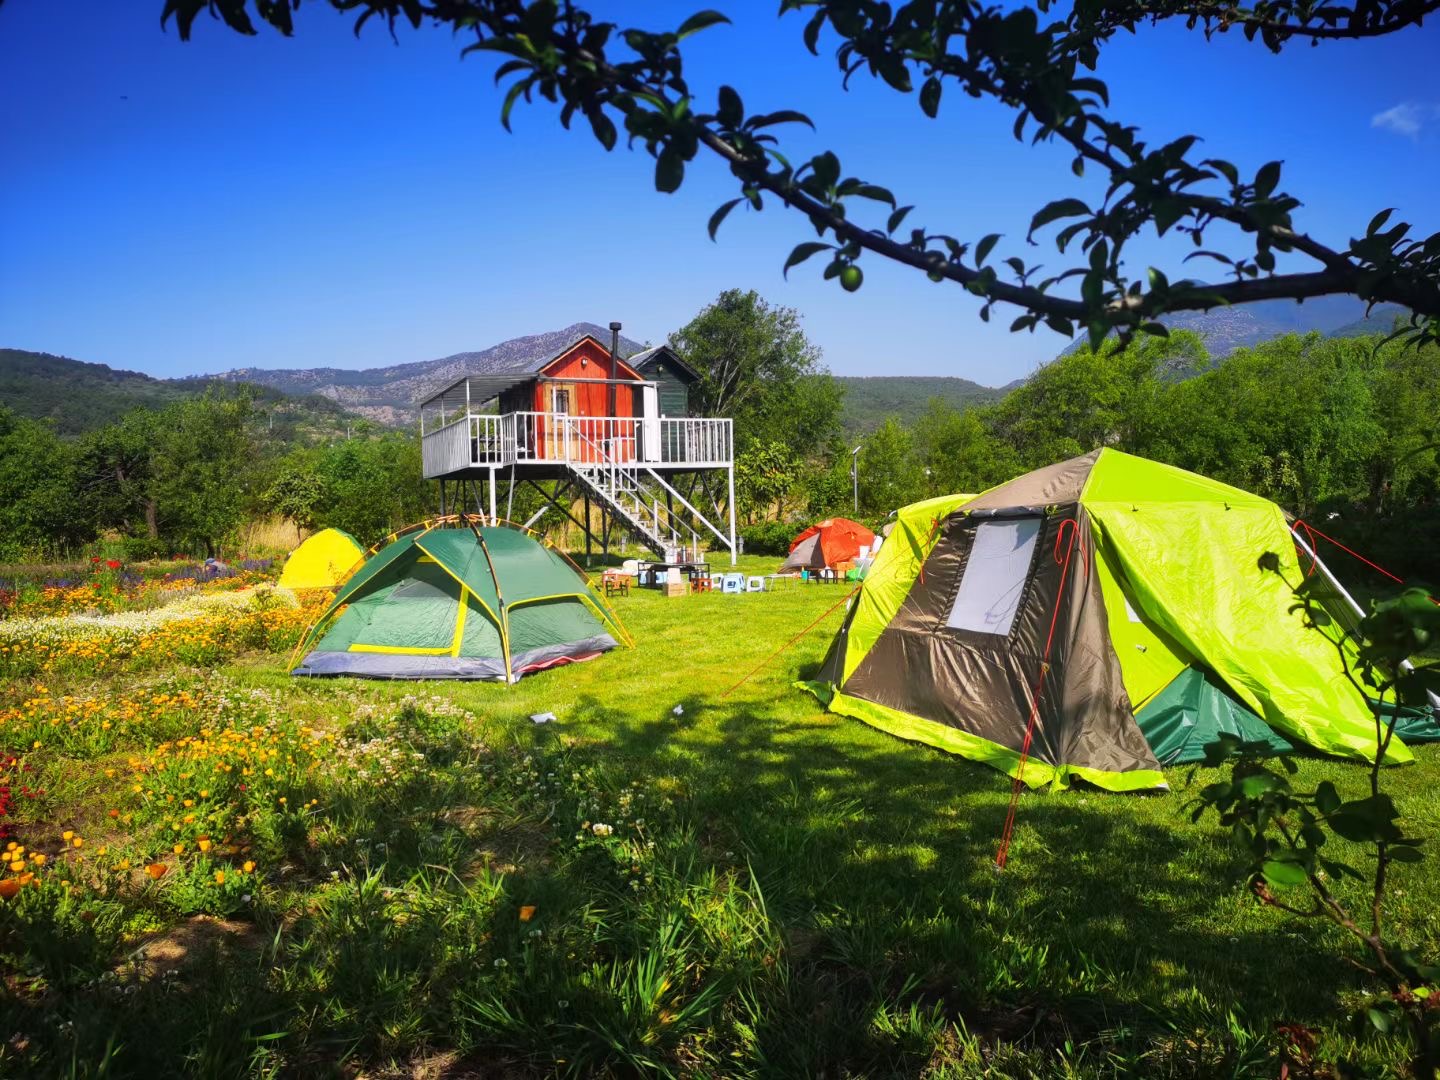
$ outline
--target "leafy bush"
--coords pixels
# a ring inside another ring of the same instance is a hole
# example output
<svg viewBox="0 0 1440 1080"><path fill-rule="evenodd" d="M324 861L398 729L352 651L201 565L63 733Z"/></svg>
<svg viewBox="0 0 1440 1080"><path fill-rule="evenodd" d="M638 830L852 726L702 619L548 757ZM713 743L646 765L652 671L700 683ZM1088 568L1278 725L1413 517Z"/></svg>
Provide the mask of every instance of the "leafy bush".
<svg viewBox="0 0 1440 1080"><path fill-rule="evenodd" d="M788 554L792 540L801 531L801 527L791 523L781 522L767 522L740 528L740 535L743 540L743 549L747 554L783 557Z"/></svg>

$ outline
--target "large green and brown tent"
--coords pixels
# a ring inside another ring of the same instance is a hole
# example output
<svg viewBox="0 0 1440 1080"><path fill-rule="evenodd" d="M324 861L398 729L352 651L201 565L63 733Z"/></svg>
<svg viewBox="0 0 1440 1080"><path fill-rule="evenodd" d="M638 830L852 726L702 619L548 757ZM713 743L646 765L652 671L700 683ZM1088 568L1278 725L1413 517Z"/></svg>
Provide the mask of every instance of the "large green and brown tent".
<svg viewBox="0 0 1440 1080"><path fill-rule="evenodd" d="M1162 788L1163 766L1200 760L1205 745L1226 731L1281 752L1301 744L1329 753L1366 759L1375 751L1375 726L1368 702L1345 675L1335 641L1294 613L1291 586L1305 575L1282 510L1270 501L1199 475L1104 448L1020 477L980 495L935 499L902 509L810 688L838 712L892 733L990 764L1033 785L1065 785L1075 777L1114 791ZM1410 760L1411 752L1397 739L1387 752L1390 763ZM1440 730L1427 716L1409 731L1434 737ZM1279 557L1280 575L1257 565L1265 551ZM1027 727L1033 738L1021 770Z"/></svg>
<svg viewBox="0 0 1440 1080"><path fill-rule="evenodd" d="M301 642L300 651L309 650L292 674L404 679L488 679L513 681L525 674L566 663L592 659L615 647L625 632L579 572L559 553L523 531L503 526L456 527L445 523L423 525L392 540L351 575Z"/></svg>

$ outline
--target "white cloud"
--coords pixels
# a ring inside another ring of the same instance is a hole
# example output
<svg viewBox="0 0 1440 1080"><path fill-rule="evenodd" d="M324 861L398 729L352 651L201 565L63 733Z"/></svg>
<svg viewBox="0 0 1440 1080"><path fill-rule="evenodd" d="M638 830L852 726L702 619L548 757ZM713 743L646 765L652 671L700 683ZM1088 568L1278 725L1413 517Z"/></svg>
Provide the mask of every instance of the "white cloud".
<svg viewBox="0 0 1440 1080"><path fill-rule="evenodd" d="M1373 116L1370 125L1417 141L1423 127L1429 122L1440 120L1440 104L1420 103L1411 101L1398 104Z"/></svg>

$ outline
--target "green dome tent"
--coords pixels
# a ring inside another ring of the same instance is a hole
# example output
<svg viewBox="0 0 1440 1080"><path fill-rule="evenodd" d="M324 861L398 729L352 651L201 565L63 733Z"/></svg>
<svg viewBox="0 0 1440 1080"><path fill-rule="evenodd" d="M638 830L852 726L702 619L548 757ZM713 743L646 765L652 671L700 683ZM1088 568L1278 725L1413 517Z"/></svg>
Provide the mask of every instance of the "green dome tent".
<svg viewBox="0 0 1440 1080"><path fill-rule="evenodd" d="M376 553L344 583L327 609L305 635L297 652L310 650L291 674L406 679L487 679L512 681L527 673L566 663L591 659L615 647L627 635L582 575L557 552L518 529L499 526L455 527L449 523L427 523L397 537Z"/></svg>
<svg viewBox="0 0 1440 1080"><path fill-rule="evenodd" d="M1283 752L1302 743L1328 753L1368 759L1376 748L1370 703L1347 679L1334 641L1290 610L1295 600L1283 577L1260 569L1256 560L1267 551L1277 554L1284 578L1295 584L1305 575L1282 510L1267 500L1197 475L1106 448L1030 473L977 496L933 500L902 509L814 682L804 683L834 710L895 734L987 763L1031 784L1064 786L1074 777L1113 790L1163 788L1162 766L1201 760L1204 745L1225 731ZM1428 715L1399 729L1406 739L1440 736L1440 729ZM1397 738L1386 756L1391 763L1411 760L1410 751ZM1032 740L1021 767L1033 711Z"/></svg>

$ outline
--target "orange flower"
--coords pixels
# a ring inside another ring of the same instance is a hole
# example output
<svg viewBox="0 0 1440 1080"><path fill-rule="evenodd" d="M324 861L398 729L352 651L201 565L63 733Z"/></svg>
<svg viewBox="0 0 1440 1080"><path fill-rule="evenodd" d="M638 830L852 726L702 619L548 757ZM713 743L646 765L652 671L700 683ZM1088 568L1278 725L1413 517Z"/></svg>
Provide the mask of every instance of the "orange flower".
<svg viewBox="0 0 1440 1080"><path fill-rule="evenodd" d="M153 880L158 880L168 872L168 865L161 863L153 863L146 866L145 871Z"/></svg>
<svg viewBox="0 0 1440 1080"><path fill-rule="evenodd" d="M214 872L214 877L216 884L223 885L227 876L223 870L218 870Z"/></svg>
<svg viewBox="0 0 1440 1080"><path fill-rule="evenodd" d="M519 920L522 922L529 922L534 916L537 910L536 905L525 905L520 907L519 912Z"/></svg>
<svg viewBox="0 0 1440 1080"><path fill-rule="evenodd" d="M7 899L13 898L21 889L21 883L16 879L11 878L0 880L0 898Z"/></svg>

